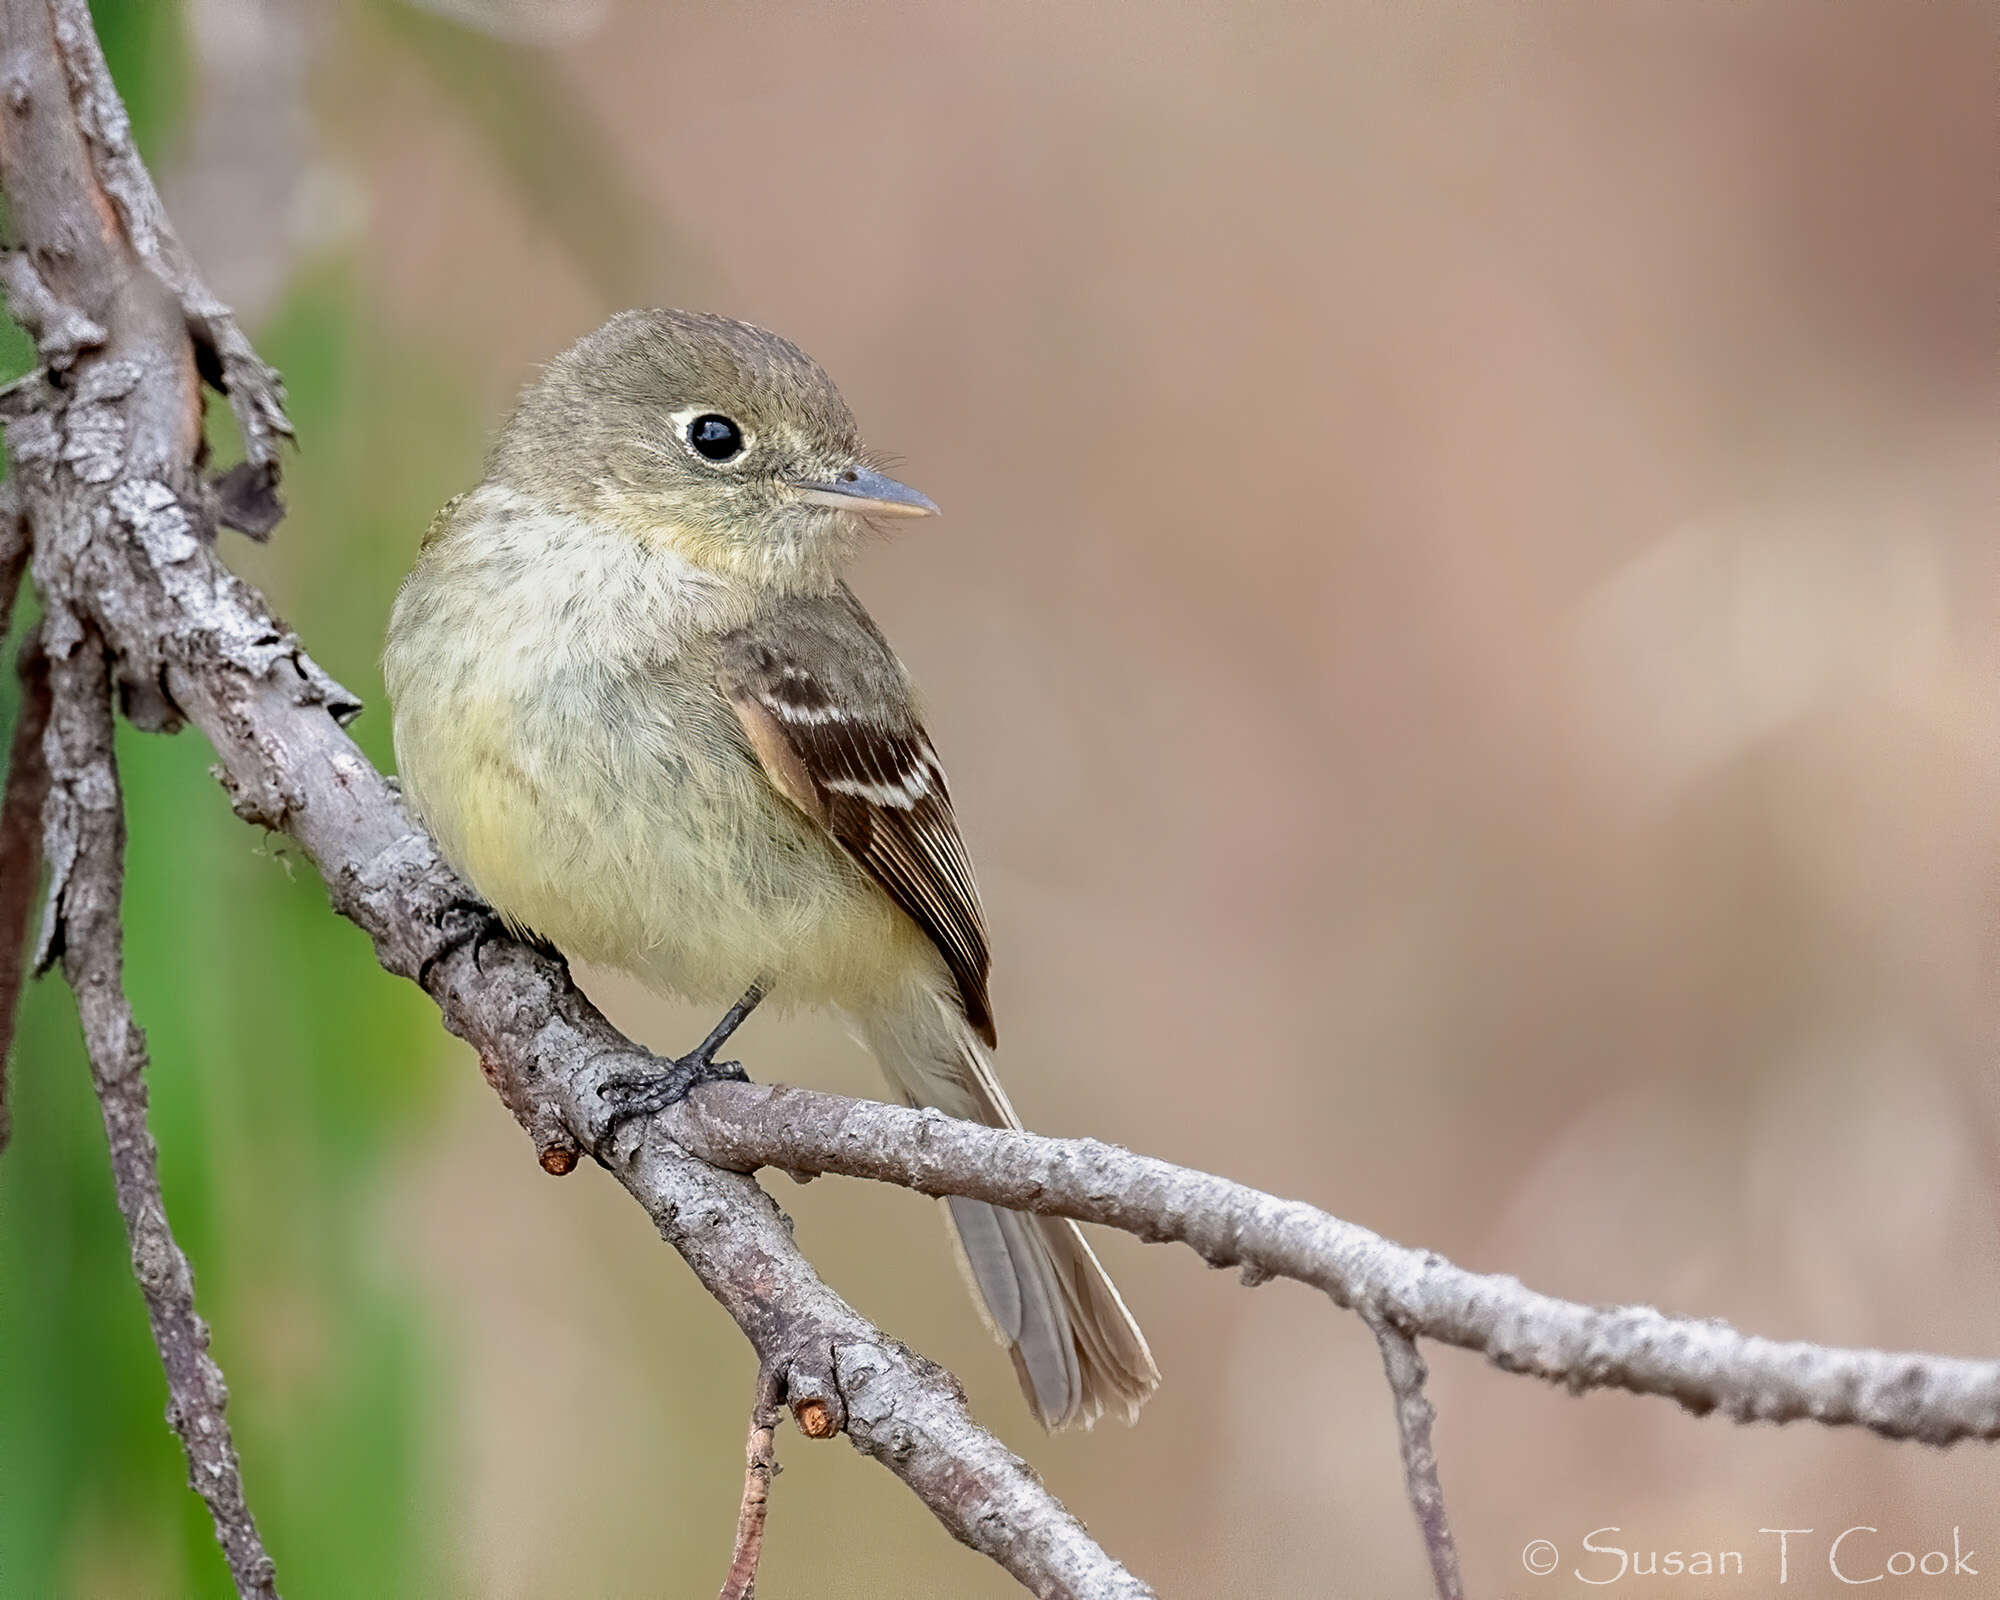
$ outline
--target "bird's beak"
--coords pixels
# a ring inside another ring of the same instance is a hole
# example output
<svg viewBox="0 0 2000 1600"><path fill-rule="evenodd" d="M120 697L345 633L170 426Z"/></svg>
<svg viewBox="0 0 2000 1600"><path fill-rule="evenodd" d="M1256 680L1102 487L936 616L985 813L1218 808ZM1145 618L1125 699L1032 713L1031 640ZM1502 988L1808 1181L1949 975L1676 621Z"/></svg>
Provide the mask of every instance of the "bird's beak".
<svg viewBox="0 0 2000 1600"><path fill-rule="evenodd" d="M809 504L870 516L923 517L939 514L939 508L928 496L900 482L866 468L850 467L830 481L798 482L791 485L801 500Z"/></svg>

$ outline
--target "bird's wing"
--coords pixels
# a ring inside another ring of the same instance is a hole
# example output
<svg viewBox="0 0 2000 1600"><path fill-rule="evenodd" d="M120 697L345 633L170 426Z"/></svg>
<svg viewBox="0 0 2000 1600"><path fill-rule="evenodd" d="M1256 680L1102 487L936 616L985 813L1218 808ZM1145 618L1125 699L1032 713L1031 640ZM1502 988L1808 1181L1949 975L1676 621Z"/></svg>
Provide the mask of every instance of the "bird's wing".
<svg viewBox="0 0 2000 1600"><path fill-rule="evenodd" d="M987 987L990 955L980 900L938 757L912 706L908 684L888 645L845 589L831 598L796 601L721 640L718 680L771 784L839 843L926 933L954 976L968 1020L990 1046L996 1041Z"/></svg>

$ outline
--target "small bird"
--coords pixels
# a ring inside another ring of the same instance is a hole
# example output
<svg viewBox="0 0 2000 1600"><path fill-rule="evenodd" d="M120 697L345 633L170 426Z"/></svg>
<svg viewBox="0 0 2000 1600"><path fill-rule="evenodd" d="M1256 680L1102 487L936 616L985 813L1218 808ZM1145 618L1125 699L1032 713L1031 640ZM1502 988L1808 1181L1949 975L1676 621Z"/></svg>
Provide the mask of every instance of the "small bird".
<svg viewBox="0 0 2000 1600"><path fill-rule="evenodd" d="M981 903L941 769L904 668L841 575L877 520L936 515L931 499L880 472L828 374L791 342L744 322L672 309L623 312L562 354L525 391L490 451L482 483L441 510L394 605L384 657L403 790L449 860L509 926L574 958L613 965L694 1002L732 1003L713 1033L658 1080L625 1086L624 1111L658 1110L704 1077L736 1072L713 1054L766 994L845 1013L904 1102L1005 1129L1021 1125L993 1073L988 941ZM1040 1422L1052 1428L1135 1412L1160 1379L1145 1339L1076 1224L951 1197L945 1204L963 1266Z"/></svg>

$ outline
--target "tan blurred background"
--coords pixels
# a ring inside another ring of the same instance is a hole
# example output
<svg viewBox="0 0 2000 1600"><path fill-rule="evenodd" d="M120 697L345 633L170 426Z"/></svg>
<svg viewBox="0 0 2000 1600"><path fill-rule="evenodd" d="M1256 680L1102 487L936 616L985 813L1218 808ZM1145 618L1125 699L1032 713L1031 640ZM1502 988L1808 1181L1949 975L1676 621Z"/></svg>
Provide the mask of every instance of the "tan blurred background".
<svg viewBox="0 0 2000 1600"><path fill-rule="evenodd" d="M1995 11L1941 0L1655 4L714 6L462 0L435 9L189 0L187 122L164 165L170 199L220 289L268 319L333 281L352 315L278 357L335 364L368 426L303 416L297 517L269 552L235 552L343 678L372 691L380 624L431 504L476 479L482 439L535 364L626 302L696 305L764 322L811 349L946 519L867 555L854 581L924 686L992 918L1002 1068L1033 1127L1101 1136L1242 1179L1565 1297L1648 1301L1776 1336L1991 1356L2000 1344L2000 1093L1994 1088L2000 330ZM437 1080L429 1108L350 1221L418 1307L432 1362L413 1404L434 1447L413 1487L440 1581L477 1596L702 1594L721 1574L753 1370L743 1342L601 1174L549 1183L457 1044L437 1030L388 1070ZM776 1184L811 1258L864 1312L963 1375L977 1413L1031 1459L1115 1554L1174 1596L1409 1597L1428 1592L1373 1345L1355 1322L1292 1284L1249 1292L1181 1251L1102 1242L1168 1378L1137 1430L1043 1439L961 1293L931 1205L854 1183ZM1624 1396L1572 1397L1435 1350L1441 1466L1474 1594L1599 1593L1522 1570L1521 1547L1618 1524L1630 1549L1735 1549L1774 1572L1772 1528L1881 1527L1884 1551L1963 1537L2000 1571L2000 1464L1805 1427L1744 1430ZM762 1594L996 1596L1015 1592L875 1467L784 1435ZM742 1042L753 1075L876 1094L874 1070L833 1021L755 1021ZM586 984L638 1038L680 1049L708 1020L591 973ZM1698 1580L1632 1581L1612 1593L1704 1596ZM312 499L338 476L350 508L337 526ZM1838 1590L1814 1556L1785 1592Z"/></svg>

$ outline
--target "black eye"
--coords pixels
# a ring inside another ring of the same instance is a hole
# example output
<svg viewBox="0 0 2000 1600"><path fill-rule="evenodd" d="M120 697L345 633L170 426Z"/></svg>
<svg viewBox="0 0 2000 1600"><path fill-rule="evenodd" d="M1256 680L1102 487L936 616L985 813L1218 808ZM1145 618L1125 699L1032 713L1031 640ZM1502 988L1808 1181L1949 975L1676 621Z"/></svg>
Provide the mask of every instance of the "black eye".
<svg viewBox="0 0 2000 1600"><path fill-rule="evenodd" d="M710 413L696 417L688 424L686 435L689 444L703 458L716 462L727 461L740 454L745 445L741 429L733 420L720 414Z"/></svg>

